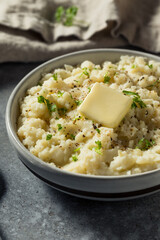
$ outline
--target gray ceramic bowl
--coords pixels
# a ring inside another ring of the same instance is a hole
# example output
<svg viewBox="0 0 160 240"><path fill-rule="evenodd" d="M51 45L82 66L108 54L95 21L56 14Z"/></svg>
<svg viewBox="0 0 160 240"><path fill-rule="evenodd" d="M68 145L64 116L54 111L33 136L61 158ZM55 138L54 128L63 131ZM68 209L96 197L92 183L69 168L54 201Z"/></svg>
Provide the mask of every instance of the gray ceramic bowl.
<svg viewBox="0 0 160 240"><path fill-rule="evenodd" d="M146 195L158 191L160 188L160 169L145 173L133 175L134 176L97 176L78 174L67 172L51 166L33 155L26 149L20 141L17 135L17 127L16 123L19 115L19 104L18 106L19 99L25 95L27 89L37 84L40 78L42 73L47 72L55 68L63 67L66 64L75 65L85 60L90 60L98 64L108 60L115 62L118 61L121 55L133 55L142 56L159 61L160 61L160 58L153 55L135 51L116 49L97 49L93 50L88 50L76 52L55 58L41 65L32 71L20 81L12 93L8 101L6 112L6 125L10 141L16 151L19 158L29 170L39 178L51 186L66 193L80 197L98 200L117 200L133 198Z"/></svg>

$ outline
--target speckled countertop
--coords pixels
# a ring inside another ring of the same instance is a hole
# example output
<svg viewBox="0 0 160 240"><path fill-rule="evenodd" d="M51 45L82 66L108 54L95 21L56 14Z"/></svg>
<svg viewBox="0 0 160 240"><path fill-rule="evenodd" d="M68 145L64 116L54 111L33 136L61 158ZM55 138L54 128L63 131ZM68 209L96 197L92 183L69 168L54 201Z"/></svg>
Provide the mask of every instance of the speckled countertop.
<svg viewBox="0 0 160 240"><path fill-rule="evenodd" d="M5 126L5 109L10 93L23 76L39 64L34 63L30 64L10 63L0 65L0 81L1 85L0 90L0 239L5 240L95 240L149 240L160 239L160 192L150 196L135 200L131 200L123 202L99 202L81 199L64 194L53 189L46 185L34 176L20 161L17 157L12 147L9 142Z"/></svg>

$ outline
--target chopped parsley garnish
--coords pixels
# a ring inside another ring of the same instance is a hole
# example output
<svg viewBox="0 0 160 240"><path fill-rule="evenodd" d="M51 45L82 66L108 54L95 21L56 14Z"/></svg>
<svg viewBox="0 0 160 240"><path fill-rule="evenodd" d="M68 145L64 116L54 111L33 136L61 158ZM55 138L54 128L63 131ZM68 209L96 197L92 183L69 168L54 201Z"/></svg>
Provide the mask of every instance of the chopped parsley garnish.
<svg viewBox="0 0 160 240"><path fill-rule="evenodd" d="M72 6L66 9L63 9L65 8L61 6L57 8L55 14L55 18L56 22L62 23L63 25L68 26L72 26L73 24L74 19L77 14L78 10L79 9L75 6Z"/></svg>
<svg viewBox="0 0 160 240"><path fill-rule="evenodd" d="M52 76L55 81L57 81L58 77L57 79L57 73L54 73L53 76Z"/></svg>
<svg viewBox="0 0 160 240"><path fill-rule="evenodd" d="M52 138L52 134L47 134L46 139L46 140L50 140Z"/></svg>
<svg viewBox="0 0 160 240"><path fill-rule="evenodd" d="M139 96L138 93L133 92L124 90L122 92L126 95L134 95Z"/></svg>
<svg viewBox="0 0 160 240"><path fill-rule="evenodd" d="M42 96L38 96L38 102L40 103L44 103L47 107L49 112L52 113L50 112L55 112L57 108L56 104L51 104L48 99L47 99Z"/></svg>
<svg viewBox="0 0 160 240"><path fill-rule="evenodd" d="M57 92L58 97L62 97L64 93L65 92L58 91L58 94Z"/></svg>
<svg viewBox="0 0 160 240"><path fill-rule="evenodd" d="M101 141L98 140L94 142L97 144L97 147L94 148L96 153L100 154L101 155L102 154L101 150L102 146Z"/></svg>
<svg viewBox="0 0 160 240"><path fill-rule="evenodd" d="M75 120L79 120L83 117L81 116L79 116L74 119Z"/></svg>
<svg viewBox="0 0 160 240"><path fill-rule="evenodd" d="M58 130L59 132L62 128L62 125L61 124L57 124Z"/></svg>
<svg viewBox="0 0 160 240"><path fill-rule="evenodd" d="M155 144L155 141L153 140L150 141L144 138L140 139L136 147L136 149L141 149L143 151L147 150Z"/></svg>
<svg viewBox="0 0 160 240"><path fill-rule="evenodd" d="M146 105L140 98L140 96L136 97L134 97L133 100L133 104L132 102L131 108L138 108L136 107L145 108L146 106Z"/></svg>
<svg viewBox="0 0 160 240"><path fill-rule="evenodd" d="M100 129L96 128L95 130L100 134Z"/></svg>
<svg viewBox="0 0 160 240"><path fill-rule="evenodd" d="M92 88L88 87L89 92L92 90L90 89Z"/></svg>
<svg viewBox="0 0 160 240"><path fill-rule="evenodd" d="M148 65L149 68L152 69L153 68L153 64Z"/></svg>
<svg viewBox="0 0 160 240"><path fill-rule="evenodd" d="M52 104L50 108L51 112L55 112L57 108L56 104Z"/></svg>
<svg viewBox="0 0 160 240"><path fill-rule="evenodd" d="M75 149L74 148L74 152L80 151L80 147Z"/></svg>
<svg viewBox="0 0 160 240"><path fill-rule="evenodd" d="M75 100L76 105L78 106L84 101L81 100Z"/></svg>
<svg viewBox="0 0 160 240"><path fill-rule="evenodd" d="M72 159L73 161L77 161L78 159L79 158L75 155L72 155Z"/></svg>
<svg viewBox="0 0 160 240"><path fill-rule="evenodd" d="M38 96L38 102L41 103L45 103L45 99L46 100L43 96Z"/></svg>
<svg viewBox="0 0 160 240"><path fill-rule="evenodd" d="M60 118L56 117L54 118L57 120Z"/></svg>
<svg viewBox="0 0 160 240"><path fill-rule="evenodd" d="M133 69L136 68L136 65L132 65L131 69L132 67Z"/></svg>
<svg viewBox="0 0 160 240"><path fill-rule="evenodd" d="M104 83L109 83L109 82L111 78L111 77L106 74L104 76Z"/></svg>
<svg viewBox="0 0 160 240"><path fill-rule="evenodd" d="M86 67L85 67L81 69L83 69L83 74L87 76L88 76L89 79L89 72L88 72Z"/></svg>
<svg viewBox="0 0 160 240"><path fill-rule="evenodd" d="M134 97L133 98L133 102L131 106L131 108L137 108L137 107L141 108L145 108L146 106L146 105L141 99L138 93L133 92L124 90L125 91L121 91L126 95L133 95Z"/></svg>
<svg viewBox="0 0 160 240"><path fill-rule="evenodd" d="M71 134L70 133L70 138L73 140L75 140L75 135Z"/></svg>

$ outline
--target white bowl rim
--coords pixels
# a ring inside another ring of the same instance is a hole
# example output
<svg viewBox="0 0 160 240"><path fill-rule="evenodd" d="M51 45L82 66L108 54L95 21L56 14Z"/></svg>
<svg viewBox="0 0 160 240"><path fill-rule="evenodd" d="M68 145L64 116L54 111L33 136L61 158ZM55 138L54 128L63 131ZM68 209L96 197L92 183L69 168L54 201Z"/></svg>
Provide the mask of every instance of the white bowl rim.
<svg viewBox="0 0 160 240"><path fill-rule="evenodd" d="M6 111L5 120L6 118L6 126L7 130L10 140L14 146L29 162L33 164L32 158L34 161L34 165L41 168L53 173L56 172L60 174L67 175L75 177L98 180L115 180L122 179L141 178L145 176L152 175L160 171L160 169L156 169L149 171L135 174L131 175L119 175L115 176L95 175L85 174L69 172L69 171L59 169L58 167L55 167L45 162L39 158L30 153L28 149L24 146L18 137L12 126L12 122L11 121L10 116L12 105L13 100L17 93L20 89L24 82L26 82L28 78L32 76L36 71L41 69L48 65L48 64L56 62L58 60L69 57L88 53L105 52L117 52L122 53L122 55L132 54L135 56L140 56L148 58L148 59L151 58L157 61L160 61L160 57L157 56L152 54L134 50L114 48L101 48L97 49L89 49L85 50L77 51L59 56L51 59L41 64L37 67L35 68L22 78L22 80L16 85L11 94L8 100Z"/></svg>

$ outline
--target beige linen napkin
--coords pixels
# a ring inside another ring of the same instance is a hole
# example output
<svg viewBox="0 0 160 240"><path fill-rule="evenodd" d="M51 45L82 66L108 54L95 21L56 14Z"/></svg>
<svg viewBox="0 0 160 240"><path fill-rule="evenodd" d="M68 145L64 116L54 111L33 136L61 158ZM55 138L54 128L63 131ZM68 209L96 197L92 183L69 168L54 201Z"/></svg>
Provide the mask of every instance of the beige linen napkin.
<svg viewBox="0 0 160 240"><path fill-rule="evenodd" d="M2 0L0 3L0 62L13 61L21 61L25 62L30 61L44 61L60 54L82 49L106 47L120 47L129 45L129 44L140 47L146 50L156 52L160 52L160 27L160 2L157 0L153 1L147 0L135 1L121 0L84 0L86 1L72 0L69 1L63 0ZM75 25L68 27L54 21L54 15L55 11L58 6L70 7L72 5L77 6L78 10L77 19L85 21L88 25L88 27L86 27Z"/></svg>

